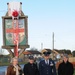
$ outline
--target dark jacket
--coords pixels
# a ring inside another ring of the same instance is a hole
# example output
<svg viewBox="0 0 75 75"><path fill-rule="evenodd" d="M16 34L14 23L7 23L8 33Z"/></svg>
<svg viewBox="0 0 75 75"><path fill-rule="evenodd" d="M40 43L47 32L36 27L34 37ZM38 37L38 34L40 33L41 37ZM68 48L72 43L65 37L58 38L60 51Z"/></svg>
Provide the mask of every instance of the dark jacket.
<svg viewBox="0 0 75 75"><path fill-rule="evenodd" d="M34 64L26 63L28 64L25 64L23 69L24 75L39 75L39 72L36 64L32 63Z"/></svg>
<svg viewBox="0 0 75 75"><path fill-rule="evenodd" d="M16 75L16 73L15 69L13 65L9 65L7 69L7 71L6 75ZM20 66L18 65L20 69L18 69L19 73L19 75L22 75L22 70Z"/></svg>
<svg viewBox="0 0 75 75"><path fill-rule="evenodd" d="M56 75L56 70L55 66L54 61L50 59L49 62L48 66L45 62L45 60L40 61L39 66L40 75ZM54 65L51 65L52 64Z"/></svg>
<svg viewBox="0 0 75 75"><path fill-rule="evenodd" d="M67 60L67 63L64 63L64 60L63 62L59 64L58 71L58 75L73 75L74 71L73 65L69 62Z"/></svg>

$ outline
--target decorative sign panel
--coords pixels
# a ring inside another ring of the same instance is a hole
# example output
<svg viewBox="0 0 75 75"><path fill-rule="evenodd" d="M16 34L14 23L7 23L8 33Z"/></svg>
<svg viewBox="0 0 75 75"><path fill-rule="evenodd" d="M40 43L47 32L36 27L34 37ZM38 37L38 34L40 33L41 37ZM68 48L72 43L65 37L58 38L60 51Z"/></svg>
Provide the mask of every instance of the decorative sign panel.
<svg viewBox="0 0 75 75"><path fill-rule="evenodd" d="M19 19L18 22L18 29L16 29L16 20L14 21L14 25L12 19L6 19L4 20L5 30L5 45L15 45L14 41L15 41L17 31L18 33L18 39L19 45L26 45L26 39L27 41L26 36L25 31L26 33L25 28L25 19L21 18L23 19Z"/></svg>

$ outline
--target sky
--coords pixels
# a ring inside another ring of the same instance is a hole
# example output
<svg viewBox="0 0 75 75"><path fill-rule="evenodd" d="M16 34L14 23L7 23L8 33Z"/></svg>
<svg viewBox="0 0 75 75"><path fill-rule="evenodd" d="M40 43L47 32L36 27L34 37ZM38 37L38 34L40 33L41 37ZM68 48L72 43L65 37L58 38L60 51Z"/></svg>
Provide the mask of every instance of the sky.
<svg viewBox="0 0 75 75"><path fill-rule="evenodd" d="M2 41L3 43L2 34L2 19L1 17L4 16L7 10L7 3L11 1L17 1L22 2L22 9L25 15L28 15L28 43L30 46L30 48L34 48L34 47L38 49L39 50L41 50L41 44L44 44L42 45L42 49L44 48L48 48L52 49L52 34L54 31L54 45L55 43L54 48L57 49L70 49L71 51L75 50L75 0L0 0L0 4L1 2L0 7L0 29L1 27L0 32L1 36L0 37L0 46L4 45L3 44Z"/></svg>

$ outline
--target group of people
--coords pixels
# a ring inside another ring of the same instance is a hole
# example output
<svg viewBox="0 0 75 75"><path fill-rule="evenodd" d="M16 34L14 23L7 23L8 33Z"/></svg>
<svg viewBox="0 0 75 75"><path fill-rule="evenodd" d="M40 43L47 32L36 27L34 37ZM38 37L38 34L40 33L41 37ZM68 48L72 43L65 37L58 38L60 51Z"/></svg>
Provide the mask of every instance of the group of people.
<svg viewBox="0 0 75 75"><path fill-rule="evenodd" d="M51 52L45 51L47 52L43 52L44 58L44 60L41 60L39 64L39 68L37 65L38 64L34 62L34 57L33 56L29 56L29 62L24 65L23 70L18 63L18 59L17 58L13 58L11 62L11 64L12 65L8 66L6 75L57 75L58 72L58 75L73 75L74 71L73 65L68 61L68 57L67 54L64 54L63 58L63 62L59 64L58 69L57 71L56 68L54 61L51 59L50 60L50 56Z"/></svg>

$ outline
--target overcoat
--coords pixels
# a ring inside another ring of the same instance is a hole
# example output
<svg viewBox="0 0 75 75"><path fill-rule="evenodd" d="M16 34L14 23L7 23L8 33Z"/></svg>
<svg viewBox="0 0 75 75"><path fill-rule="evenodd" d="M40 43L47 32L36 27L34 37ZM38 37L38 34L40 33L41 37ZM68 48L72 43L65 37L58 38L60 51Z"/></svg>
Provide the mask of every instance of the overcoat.
<svg viewBox="0 0 75 75"><path fill-rule="evenodd" d="M34 63L32 64L28 63L26 64L25 64L23 69L24 75L39 75L39 71L36 64Z"/></svg>
<svg viewBox="0 0 75 75"><path fill-rule="evenodd" d="M16 75L16 70L14 66L13 65L9 65L7 68L7 70L6 75ZM18 64L19 70L18 68L19 74L20 75L22 75L22 70L20 66Z"/></svg>
<svg viewBox="0 0 75 75"><path fill-rule="evenodd" d="M72 63L71 64L68 60L65 64L64 60L63 62L59 64L58 69L58 75L73 75L74 71L74 69Z"/></svg>

